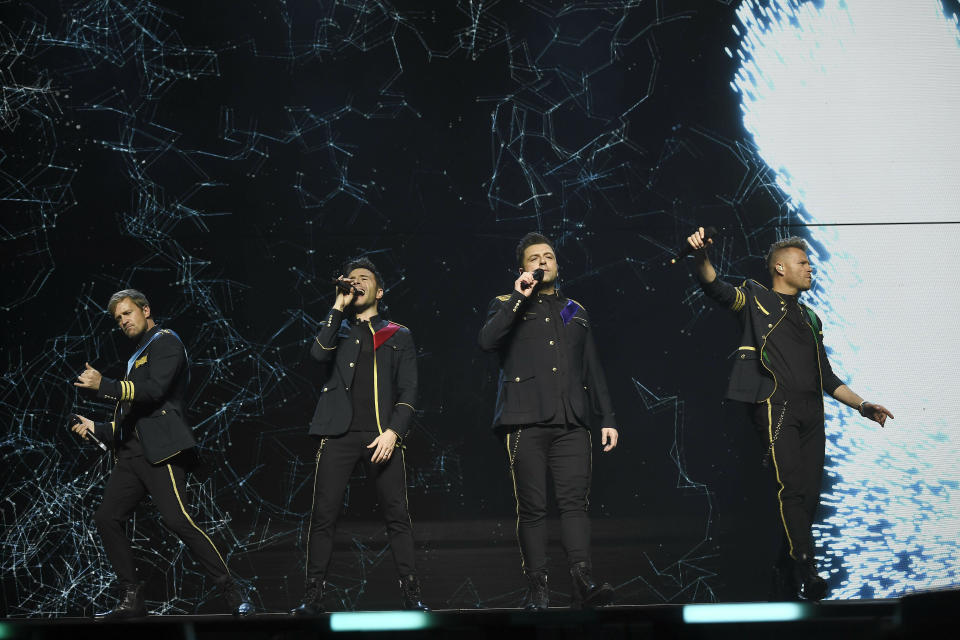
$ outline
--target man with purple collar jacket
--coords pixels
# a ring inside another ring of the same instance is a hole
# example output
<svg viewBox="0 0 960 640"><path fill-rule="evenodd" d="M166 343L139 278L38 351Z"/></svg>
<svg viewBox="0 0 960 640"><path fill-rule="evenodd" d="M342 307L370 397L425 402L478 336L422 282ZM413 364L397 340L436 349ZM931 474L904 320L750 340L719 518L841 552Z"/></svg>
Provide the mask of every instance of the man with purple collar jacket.
<svg viewBox="0 0 960 640"><path fill-rule="evenodd" d="M359 257L346 265L346 277L339 279L335 301L311 347L311 356L326 366L326 377L308 434L319 440L314 473L313 496L307 545L305 596L302 603L292 611L296 615L317 615L324 612L322 602L337 520L346 486L357 462L362 460L375 483L401 588L401 606L406 609L427 609L421 602L421 586L416 574L414 544L408 506L405 463L400 442L407 435L417 393L416 355L411 333L406 327L380 318L377 306L384 294L382 278L371 260Z"/></svg>
<svg viewBox="0 0 960 640"><path fill-rule="evenodd" d="M589 494L592 471L592 442L590 429L596 417L600 418L603 451L608 452L616 447L618 438L613 408L593 338L591 321L583 305L562 296L557 289L558 267L551 241L537 233L528 233L517 246L518 273L513 292L493 298L478 340L482 350L498 354L500 370L493 428L507 449L517 505L517 534L521 552L521 566L528 583L525 608L537 611L549 607L546 549L547 473L552 475L560 515L561 541L568 561L572 583L572 606L576 608L609 605L614 591L608 583L597 584L592 577L590 546Z"/></svg>
<svg viewBox="0 0 960 640"><path fill-rule="evenodd" d="M799 297L813 286L813 270L808 258L806 241L796 236L771 244L766 260L771 279L771 288L749 279L738 287L719 279L705 249L710 243L701 227L686 239L694 252L696 274L706 296L735 312L742 327L742 339L735 355L726 398L753 405L753 420L766 448L763 464L772 464L777 484L777 498L783 536L782 552L775 570L775 599L802 597L815 602L827 596L828 584L817 572L812 527L819 500L825 453L824 392L882 426L893 415L882 405L867 402L851 390L833 371L824 346L821 319Z"/></svg>

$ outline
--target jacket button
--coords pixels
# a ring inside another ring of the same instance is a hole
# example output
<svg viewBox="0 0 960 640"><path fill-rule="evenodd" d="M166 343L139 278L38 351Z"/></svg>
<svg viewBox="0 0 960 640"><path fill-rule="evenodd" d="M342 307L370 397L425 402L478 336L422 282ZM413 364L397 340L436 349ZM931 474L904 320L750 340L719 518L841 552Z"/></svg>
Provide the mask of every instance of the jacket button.
<svg viewBox="0 0 960 640"><path fill-rule="evenodd" d="M515 379L515 382L519 382L520 380L519 376L518 378L517 376Z"/></svg>
<svg viewBox="0 0 960 640"><path fill-rule="evenodd" d="M352 368L356 365L352 362L350 364L349 362L349 367Z"/></svg>
<svg viewBox="0 0 960 640"><path fill-rule="evenodd" d="M548 317L544 319L546 320L544 321L549 322L550 320L550 318Z"/></svg>
<svg viewBox="0 0 960 640"><path fill-rule="evenodd" d="M360 340L358 339L356 339L356 344L360 344Z"/></svg>
<svg viewBox="0 0 960 640"><path fill-rule="evenodd" d="M345 386L344 389L347 391L349 391L350 387L349 386Z"/></svg>
<svg viewBox="0 0 960 640"><path fill-rule="evenodd" d="M772 328L773 325L772 324L768 324L768 328Z"/></svg>
<svg viewBox="0 0 960 640"><path fill-rule="evenodd" d="M322 392L326 392L328 391L328 387L324 387L322 390Z"/></svg>
<svg viewBox="0 0 960 640"><path fill-rule="evenodd" d="M741 359L745 359L745 354L741 354L740 357Z"/></svg>
<svg viewBox="0 0 960 640"><path fill-rule="evenodd" d="M555 344L554 340L550 340L549 343L549 345L553 346Z"/></svg>
<svg viewBox="0 0 960 640"><path fill-rule="evenodd" d="M553 367L552 370L553 372L557 372L558 371L557 367Z"/></svg>

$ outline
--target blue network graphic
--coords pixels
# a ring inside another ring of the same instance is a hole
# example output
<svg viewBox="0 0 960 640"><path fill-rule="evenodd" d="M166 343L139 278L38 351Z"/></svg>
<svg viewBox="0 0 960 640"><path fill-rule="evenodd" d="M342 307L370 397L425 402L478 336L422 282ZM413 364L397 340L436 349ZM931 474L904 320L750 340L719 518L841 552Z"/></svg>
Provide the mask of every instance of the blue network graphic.
<svg viewBox="0 0 960 640"><path fill-rule="evenodd" d="M630 0L553 3L536 1L229 3L76 0L0 4L0 239L5 267L0 316L5 335L0 417L7 428L0 440L0 564L4 616L73 616L110 603L112 576L91 521L112 463L66 431L73 412L102 417L113 409L76 392L70 383L88 360L109 375L119 374L130 350L102 309L111 292L131 286L145 290L162 322L184 337L192 363L189 414L209 470L189 483L197 523L214 536L263 609L284 610L301 596L314 445L304 434L318 393L307 346L332 301L330 279L347 256L369 255L386 277L388 317L411 327L417 344L422 393L407 450L409 494L426 597L434 607L513 607L522 596L506 458L488 429L496 376L474 345L487 300L512 286L514 242L535 227L556 240L564 291L589 307L622 429L618 453L595 457L592 505L597 575L614 583L622 603L715 601L737 576L718 575L717 498L733 452L717 420L727 346L708 342L718 318L689 274L667 263L684 236L705 220L727 229L712 257L725 275L752 277L769 242L803 225L815 248L820 283L813 293L836 367L861 394L888 405L898 418L883 432L828 402L829 482L825 518L817 530L838 597L879 597L956 582L958 522L950 501L957 488L956 387L949 363L960 347L950 330L958 308L921 256L948 252L956 198L957 27L937 3L895 12L867 11L863 2L827 3ZM330 609L396 607L390 555L362 473L357 472L347 493L329 583ZM154 614L218 610L211 584L147 505L129 527ZM552 545L555 598L565 597L561 551ZM877 223L929 222L933 225L864 226Z"/></svg>
<svg viewBox="0 0 960 640"><path fill-rule="evenodd" d="M424 397L409 448L409 488L416 522L424 512L423 566L445 563L444 509L481 519L468 544L488 546L511 567L515 556L504 464L491 468L496 452L483 421L493 393L472 343L482 317L476 307L512 280L503 268L469 300L442 299L412 282L461 269L460 258L436 251L436 237L459 226L496 241L465 262L488 259L533 225L552 233L569 258L566 285L587 287L620 266L647 291L670 243L645 233L642 254L596 251L597 212L615 223L650 217L681 223L671 186L656 179L684 147L683 140L645 142L637 124L655 91L665 58L659 42L698 17L697 3L580 2L567 4L464 1L402 9L390 2L235 3L226 17L219 6L99 0L8 6L0 26L2 238L11 271L0 302L7 335L0 414L9 428L2 440L2 567L6 616L49 616L88 613L95 602L108 607L112 576L91 521L111 462L66 432L73 411L103 418L112 408L75 392L70 382L86 360L116 376L129 350L102 309L111 292L133 285L146 291L162 321L185 338L192 364L190 416L211 472L190 481L195 520L227 549L228 560L263 607L281 609L300 596L313 451L303 432L317 392L305 349L331 301L329 280L340 261L356 252L372 256L386 276L389 300L417 335ZM663 434L663 446L650 455L669 471L655 482L689 496L695 528L670 550L653 542L643 561L617 578L625 596L666 601L716 598L711 586L711 493L684 468L682 400L658 387L654 373L624 368L624 405L639 404L635 419ZM129 531L148 583L148 607L152 613L190 613L215 606L212 586L148 505L136 512ZM331 570L330 597L346 610L370 605L374 575L390 554L376 525L343 522L346 541ZM441 604L474 607L516 604L521 578L469 572L458 572ZM646 479L632 480L621 501L599 493L600 518L630 515L642 537ZM369 488L358 473L344 505L365 504L353 495ZM453 317L459 334L432 338ZM444 377L468 381L456 388L443 387ZM723 147L711 133L689 135ZM490 479L504 490L488 497Z"/></svg>

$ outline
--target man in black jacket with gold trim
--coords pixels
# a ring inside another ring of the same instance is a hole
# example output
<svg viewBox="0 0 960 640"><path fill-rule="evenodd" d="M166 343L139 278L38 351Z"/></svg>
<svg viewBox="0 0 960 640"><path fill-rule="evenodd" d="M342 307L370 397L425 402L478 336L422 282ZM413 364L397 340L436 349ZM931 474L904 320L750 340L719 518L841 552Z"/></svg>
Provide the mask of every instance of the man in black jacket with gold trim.
<svg viewBox="0 0 960 640"><path fill-rule="evenodd" d="M541 611L549 606L546 549L546 474L551 473L560 514L561 540L568 561L572 583L572 604L575 608L610 604L614 591L608 583L597 584L592 577L590 554L589 492L592 470L592 444L590 429L595 417L599 417L605 453L616 447L618 436L612 404L594 343L589 316L582 304L562 296L556 288L558 274L556 254L550 241L538 233L528 233L517 246L518 275L513 292L493 299L479 337L480 348L499 355L500 371L493 427L507 449L517 505L517 534L521 552L521 566L529 584L525 608Z"/></svg>
<svg viewBox="0 0 960 640"><path fill-rule="evenodd" d="M863 400L834 374L823 343L822 323L813 310L798 300L801 293L811 288L813 269L808 261L806 241L795 236L772 244L766 257L772 284L770 289L751 279L736 287L718 278L707 254L703 227L686 239L695 252L695 271L706 296L736 312L743 329L740 346L736 352L726 398L754 405L754 421L766 447L765 464L772 463L777 484L777 497L783 534L782 554L776 568L781 588L788 592L773 595L779 598L800 596L816 602L827 595L827 582L817 574L812 526L819 502L825 452L823 393L828 393L838 401L857 410L863 416L883 425L892 415L885 407Z"/></svg>
<svg viewBox="0 0 960 640"><path fill-rule="evenodd" d="M125 523L135 508L149 493L167 527L179 536L204 569L223 591L234 615L245 616L253 613L253 609L229 571L225 559L209 536L197 526L187 510L185 480L195 442L191 429L185 422L184 398L189 376L185 347L174 332L156 326L147 298L139 291L128 289L116 292L109 300L108 309L127 338L137 341L137 348L129 360L124 378L116 380L103 376L88 364L75 383L76 387L95 391L99 398L117 402L112 422L95 422L78 415L72 429L86 439L92 434L100 441L112 444L116 464L105 486L103 500L94 517L108 557L124 591L119 607L97 616L108 618L140 617L146 614L142 584L137 580L132 549L124 531Z"/></svg>
<svg viewBox="0 0 960 640"><path fill-rule="evenodd" d="M303 602L291 612L297 615L316 615L324 612L322 602L337 520L349 478L358 461L364 460L368 475L374 479L401 588L401 606L405 609L427 609L421 602L421 586L416 574L414 542L407 498L406 468L401 443L408 432L417 392L416 354L410 330L401 325L386 321L378 315L378 304L384 294L382 278L371 260L361 257L349 262L337 287L336 299L311 346L311 356L326 366L326 376L308 433L319 441L316 457L307 545L305 594Z"/></svg>

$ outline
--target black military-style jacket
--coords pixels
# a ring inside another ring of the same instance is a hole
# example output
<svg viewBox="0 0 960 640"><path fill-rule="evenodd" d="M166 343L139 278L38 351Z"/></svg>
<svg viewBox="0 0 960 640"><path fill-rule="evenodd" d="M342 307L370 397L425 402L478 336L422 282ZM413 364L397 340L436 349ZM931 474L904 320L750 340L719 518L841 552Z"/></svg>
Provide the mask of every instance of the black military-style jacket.
<svg viewBox="0 0 960 640"><path fill-rule="evenodd" d="M615 417L606 382L593 339L590 319L584 307L575 301L560 297L567 316L559 325L546 311L548 304L535 293L528 298L516 291L493 299L490 303L486 321L480 332L478 341L481 350L498 353L500 364L497 397L493 425L494 429L505 426L539 424L552 419L560 405L560 366L567 366L565 395L569 406L584 425L591 425L599 415L602 427L615 428Z"/></svg>
<svg viewBox="0 0 960 640"><path fill-rule="evenodd" d="M373 363L375 387L373 393L378 430L391 429L402 439L408 432L417 392L417 372L415 348L411 332L405 327L376 316L367 322L358 322L343 318L343 312L331 308L326 319L320 323L320 330L311 347L311 357L327 366L326 380L320 389L320 397L309 430L310 435L321 437L339 435L348 431L353 417L353 408L350 391L354 376L354 367L360 352L360 331L373 333L374 345Z"/></svg>
<svg viewBox="0 0 960 640"><path fill-rule="evenodd" d="M196 445L191 429L185 421L184 399L188 382L188 364L184 345L177 336L168 330L155 326L142 336L137 348L150 341L146 348L135 361L128 374L121 381L102 376L97 397L117 402L113 421L95 423L95 434L102 441L117 445L121 433L130 434L131 429L142 446L145 458L151 463L156 464L170 459L179 453ZM151 341L154 334L160 334Z"/></svg>
<svg viewBox="0 0 960 640"><path fill-rule="evenodd" d="M767 339L777 328L786 316L787 309L777 294L754 280L745 280L742 285L736 287L718 278L709 283L700 283L704 293L712 299L736 312L743 330L740 346L733 356L734 360L726 396L730 399L751 403L764 402L774 394L778 386L775 372L768 366L764 350ZM801 303L817 342L821 389L832 395L843 382L834 374L823 344L822 322L810 308ZM815 327L810 321L810 313L815 319Z"/></svg>

